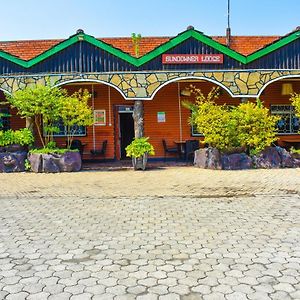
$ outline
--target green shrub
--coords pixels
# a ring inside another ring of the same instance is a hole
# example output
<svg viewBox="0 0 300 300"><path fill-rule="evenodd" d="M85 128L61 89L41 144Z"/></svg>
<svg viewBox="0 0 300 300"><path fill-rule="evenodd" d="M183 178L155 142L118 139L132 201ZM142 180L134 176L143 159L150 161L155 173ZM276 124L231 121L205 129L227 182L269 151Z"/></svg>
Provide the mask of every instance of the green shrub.
<svg viewBox="0 0 300 300"><path fill-rule="evenodd" d="M232 110L231 116L236 126L234 130L237 137L238 143L241 147L247 148L250 154L254 155L260 152L277 140L276 133L276 123L279 119L279 117L270 115L268 109L263 106L259 99L258 99L256 103L247 102L241 104Z"/></svg>
<svg viewBox="0 0 300 300"><path fill-rule="evenodd" d="M291 153L300 154L300 149L296 149L293 147L291 147L290 151Z"/></svg>
<svg viewBox="0 0 300 300"><path fill-rule="evenodd" d="M18 144L22 146L26 145L30 145L33 143L34 139L32 132L29 129L25 128L24 129L16 130L17 131L10 130L4 131L0 131L0 146L6 146L14 144Z"/></svg>
<svg viewBox="0 0 300 300"><path fill-rule="evenodd" d="M28 152L31 154L64 154L68 152L77 152L80 150L76 149L72 150L68 149L52 148L42 148L38 149L32 149Z"/></svg>
<svg viewBox="0 0 300 300"><path fill-rule="evenodd" d="M135 138L126 148L126 156L130 157L134 157L137 158L142 156L146 153L151 155L155 155L154 148L148 141L149 137L142 137L140 138Z"/></svg>
<svg viewBox="0 0 300 300"><path fill-rule="evenodd" d="M253 155L258 153L277 140L275 127L279 117L269 115L268 109L263 106L259 99L254 103L249 102L234 106L218 105L214 102L218 97L218 89L213 88L210 93L206 96L198 89L192 87L191 90L196 96L196 104L185 102L182 104L192 111L189 123L196 125L198 131L204 135L204 140L201 142L218 149L222 151L231 151L237 148L246 148L250 154Z"/></svg>

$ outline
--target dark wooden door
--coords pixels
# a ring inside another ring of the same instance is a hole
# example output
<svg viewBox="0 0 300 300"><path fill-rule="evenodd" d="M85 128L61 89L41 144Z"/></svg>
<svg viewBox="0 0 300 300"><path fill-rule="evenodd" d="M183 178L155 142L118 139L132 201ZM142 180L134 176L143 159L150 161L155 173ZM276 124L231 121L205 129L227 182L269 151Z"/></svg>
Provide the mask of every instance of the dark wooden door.
<svg viewBox="0 0 300 300"><path fill-rule="evenodd" d="M134 123L132 115L132 112L128 113L119 113L119 117L120 123L119 122L120 130L120 149L121 159L125 159L126 157L126 153L125 149L132 141L134 137Z"/></svg>

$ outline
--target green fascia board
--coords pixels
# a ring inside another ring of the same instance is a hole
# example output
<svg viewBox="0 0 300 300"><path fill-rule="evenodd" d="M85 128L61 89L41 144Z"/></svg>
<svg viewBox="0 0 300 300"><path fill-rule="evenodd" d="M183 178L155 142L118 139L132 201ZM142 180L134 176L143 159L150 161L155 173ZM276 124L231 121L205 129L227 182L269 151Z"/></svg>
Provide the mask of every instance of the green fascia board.
<svg viewBox="0 0 300 300"><path fill-rule="evenodd" d="M268 46L257 51L247 56L247 63L249 63L266 55L296 40L300 37L300 30L298 30L276 41Z"/></svg>
<svg viewBox="0 0 300 300"><path fill-rule="evenodd" d="M88 35L84 35L83 39L87 42L111 54L122 59L131 64L135 66L139 65L138 64L138 58L136 58L104 42L93 37Z"/></svg>
<svg viewBox="0 0 300 300"><path fill-rule="evenodd" d="M3 51L0 51L0 57L4 58L25 68L29 68L38 63L46 59L64 49L80 41L85 41L137 67L141 66L146 63L176 46L190 38L193 38L209 46L234 59L244 64L251 62L272 52L299 38L300 31L297 31L248 56L245 56L223 45L198 31L191 29L181 33L167 42L141 57L140 58L136 58L108 44L89 35L80 33L72 36L68 39L56 45L43 53L32 59L27 61L23 60Z"/></svg>

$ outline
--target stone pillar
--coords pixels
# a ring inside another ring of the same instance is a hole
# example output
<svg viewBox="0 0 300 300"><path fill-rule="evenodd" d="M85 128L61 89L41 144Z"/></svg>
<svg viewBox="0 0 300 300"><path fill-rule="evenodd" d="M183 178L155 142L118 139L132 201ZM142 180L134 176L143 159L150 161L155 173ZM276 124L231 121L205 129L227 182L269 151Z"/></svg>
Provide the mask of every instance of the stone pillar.
<svg viewBox="0 0 300 300"><path fill-rule="evenodd" d="M144 136L144 123L143 112L144 114L143 107L143 101L141 100L135 100L134 105L133 114L134 124L135 138L139 138Z"/></svg>

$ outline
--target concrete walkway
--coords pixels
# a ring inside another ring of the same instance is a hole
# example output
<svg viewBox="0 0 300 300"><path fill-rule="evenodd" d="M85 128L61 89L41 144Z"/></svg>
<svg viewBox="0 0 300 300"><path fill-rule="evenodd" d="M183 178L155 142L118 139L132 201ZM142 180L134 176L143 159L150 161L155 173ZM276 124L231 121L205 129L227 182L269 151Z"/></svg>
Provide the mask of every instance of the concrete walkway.
<svg viewBox="0 0 300 300"><path fill-rule="evenodd" d="M117 171L88 171L71 174L0 174L0 299L81 299L169 299L173 300L216 299L238 300L249 299L300 299L300 169L235 171L216 171L202 170L191 167L175 167L164 169L155 169L143 172L135 172L131 170Z"/></svg>

